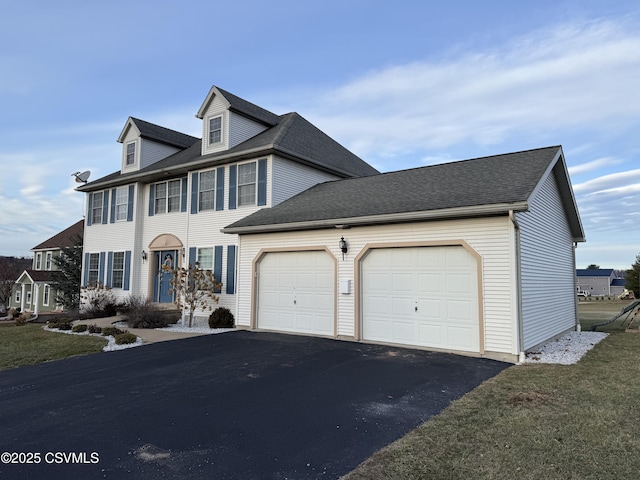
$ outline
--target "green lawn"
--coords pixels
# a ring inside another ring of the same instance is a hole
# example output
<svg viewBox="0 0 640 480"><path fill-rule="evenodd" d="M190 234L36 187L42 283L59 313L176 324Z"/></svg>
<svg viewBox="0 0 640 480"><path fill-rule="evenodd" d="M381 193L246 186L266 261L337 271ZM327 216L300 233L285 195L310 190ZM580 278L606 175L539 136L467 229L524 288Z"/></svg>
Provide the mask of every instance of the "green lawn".
<svg viewBox="0 0 640 480"><path fill-rule="evenodd" d="M574 366L524 364L509 368L452 404L443 412L373 456L344 478L350 479L536 479L640 479L640 334L624 333L618 321L603 330L613 332ZM627 302L587 302L579 306L581 322L586 326L613 317Z"/></svg>
<svg viewBox="0 0 640 480"><path fill-rule="evenodd" d="M22 326L16 326L12 324L1 324L0 329L0 370L65 358L71 356L99 352L106 344L106 339L98 337L72 335L50 332L43 330L43 324L30 324Z"/></svg>

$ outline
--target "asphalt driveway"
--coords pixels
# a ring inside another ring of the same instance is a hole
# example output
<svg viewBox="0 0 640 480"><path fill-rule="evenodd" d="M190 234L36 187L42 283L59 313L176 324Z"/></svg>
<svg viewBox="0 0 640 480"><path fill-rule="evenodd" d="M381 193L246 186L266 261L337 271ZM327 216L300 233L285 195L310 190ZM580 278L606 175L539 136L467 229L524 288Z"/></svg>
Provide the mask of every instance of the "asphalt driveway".
<svg viewBox="0 0 640 480"><path fill-rule="evenodd" d="M348 472L380 448L397 439L446 407L450 403L509 365L485 359L300 336L240 331L148 345L123 351L96 354L0 372L0 452L15 452L10 458L3 454L0 472L1 478L164 479L334 479ZM31 464L4 463L9 460Z"/></svg>

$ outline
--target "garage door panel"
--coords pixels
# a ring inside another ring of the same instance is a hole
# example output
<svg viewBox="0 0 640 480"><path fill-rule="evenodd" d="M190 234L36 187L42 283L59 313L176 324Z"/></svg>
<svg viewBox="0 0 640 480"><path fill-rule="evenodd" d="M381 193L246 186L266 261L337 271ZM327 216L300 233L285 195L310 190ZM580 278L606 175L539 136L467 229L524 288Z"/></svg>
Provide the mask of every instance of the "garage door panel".
<svg viewBox="0 0 640 480"><path fill-rule="evenodd" d="M392 297L391 302L392 307L391 314L395 317L399 317L407 315L411 315L414 311L415 303L412 297Z"/></svg>
<svg viewBox="0 0 640 480"><path fill-rule="evenodd" d="M391 276L391 288L394 293L403 293L409 291L413 289L413 284L414 276L410 274L400 273L392 273Z"/></svg>
<svg viewBox="0 0 640 480"><path fill-rule="evenodd" d="M418 289L419 291L425 294L440 294L442 290L442 282L441 277L443 276L439 273L417 273Z"/></svg>
<svg viewBox="0 0 640 480"><path fill-rule="evenodd" d="M475 283L469 274L461 273L446 273L446 290L449 294L453 294L468 295L473 283Z"/></svg>
<svg viewBox="0 0 640 480"><path fill-rule="evenodd" d="M456 347L461 350L467 350L473 347L475 341L474 336L472 330L468 328L450 327L447 331L448 336L447 340L450 345Z"/></svg>
<svg viewBox="0 0 640 480"><path fill-rule="evenodd" d="M335 267L332 258L325 251L278 252L268 253L261 259L258 271L257 328L296 333L306 333L332 336L334 334L335 298L334 273Z"/></svg>
<svg viewBox="0 0 640 480"><path fill-rule="evenodd" d="M478 351L480 343L478 300L477 263L475 257L462 247L411 247L403 248L375 249L362 259L362 337L367 340L467 351ZM383 305L391 305L391 313L387 312Z"/></svg>
<svg viewBox="0 0 640 480"><path fill-rule="evenodd" d="M448 324L457 323L461 323L474 324L475 322L473 316L474 310L474 304L473 306L469 300L448 300L446 305Z"/></svg>

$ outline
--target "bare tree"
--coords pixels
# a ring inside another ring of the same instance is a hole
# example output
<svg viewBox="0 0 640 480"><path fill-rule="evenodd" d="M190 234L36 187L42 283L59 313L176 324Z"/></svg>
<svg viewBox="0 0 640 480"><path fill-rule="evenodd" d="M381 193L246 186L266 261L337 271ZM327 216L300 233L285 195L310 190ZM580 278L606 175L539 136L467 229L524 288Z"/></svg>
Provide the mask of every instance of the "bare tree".
<svg viewBox="0 0 640 480"><path fill-rule="evenodd" d="M32 259L23 257L8 257L0 256L0 303L3 307L8 308L11 299L12 291L15 282L23 271L31 267L32 263Z"/></svg>
<svg viewBox="0 0 640 480"><path fill-rule="evenodd" d="M193 316L196 309L207 310L212 310L211 303L218 303L219 297L215 295L215 291L220 291L222 284L216 280L211 270L204 270L200 268L197 261L194 265L190 264L188 268L166 269L172 273L171 286L169 293L175 294L175 304L183 311L188 309L189 315L189 321L188 326L192 328L193 322Z"/></svg>

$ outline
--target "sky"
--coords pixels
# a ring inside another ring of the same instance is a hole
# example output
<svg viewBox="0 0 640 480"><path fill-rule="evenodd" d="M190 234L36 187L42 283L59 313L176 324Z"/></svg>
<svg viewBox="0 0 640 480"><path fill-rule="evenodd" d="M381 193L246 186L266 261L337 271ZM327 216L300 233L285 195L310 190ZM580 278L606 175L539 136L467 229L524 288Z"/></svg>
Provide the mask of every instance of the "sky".
<svg viewBox="0 0 640 480"><path fill-rule="evenodd" d="M199 137L201 124L194 116L213 84L278 114L295 111L382 172L562 144L587 241L577 246L576 268L594 264L604 268L630 268L640 251L640 4L636 1L553 0L519 1L325 0L145 1L0 1L0 231L0 255L31 256L30 249L84 217L84 195L76 191L73 172L91 170L90 182L120 169L121 147L117 139L129 115Z"/></svg>

